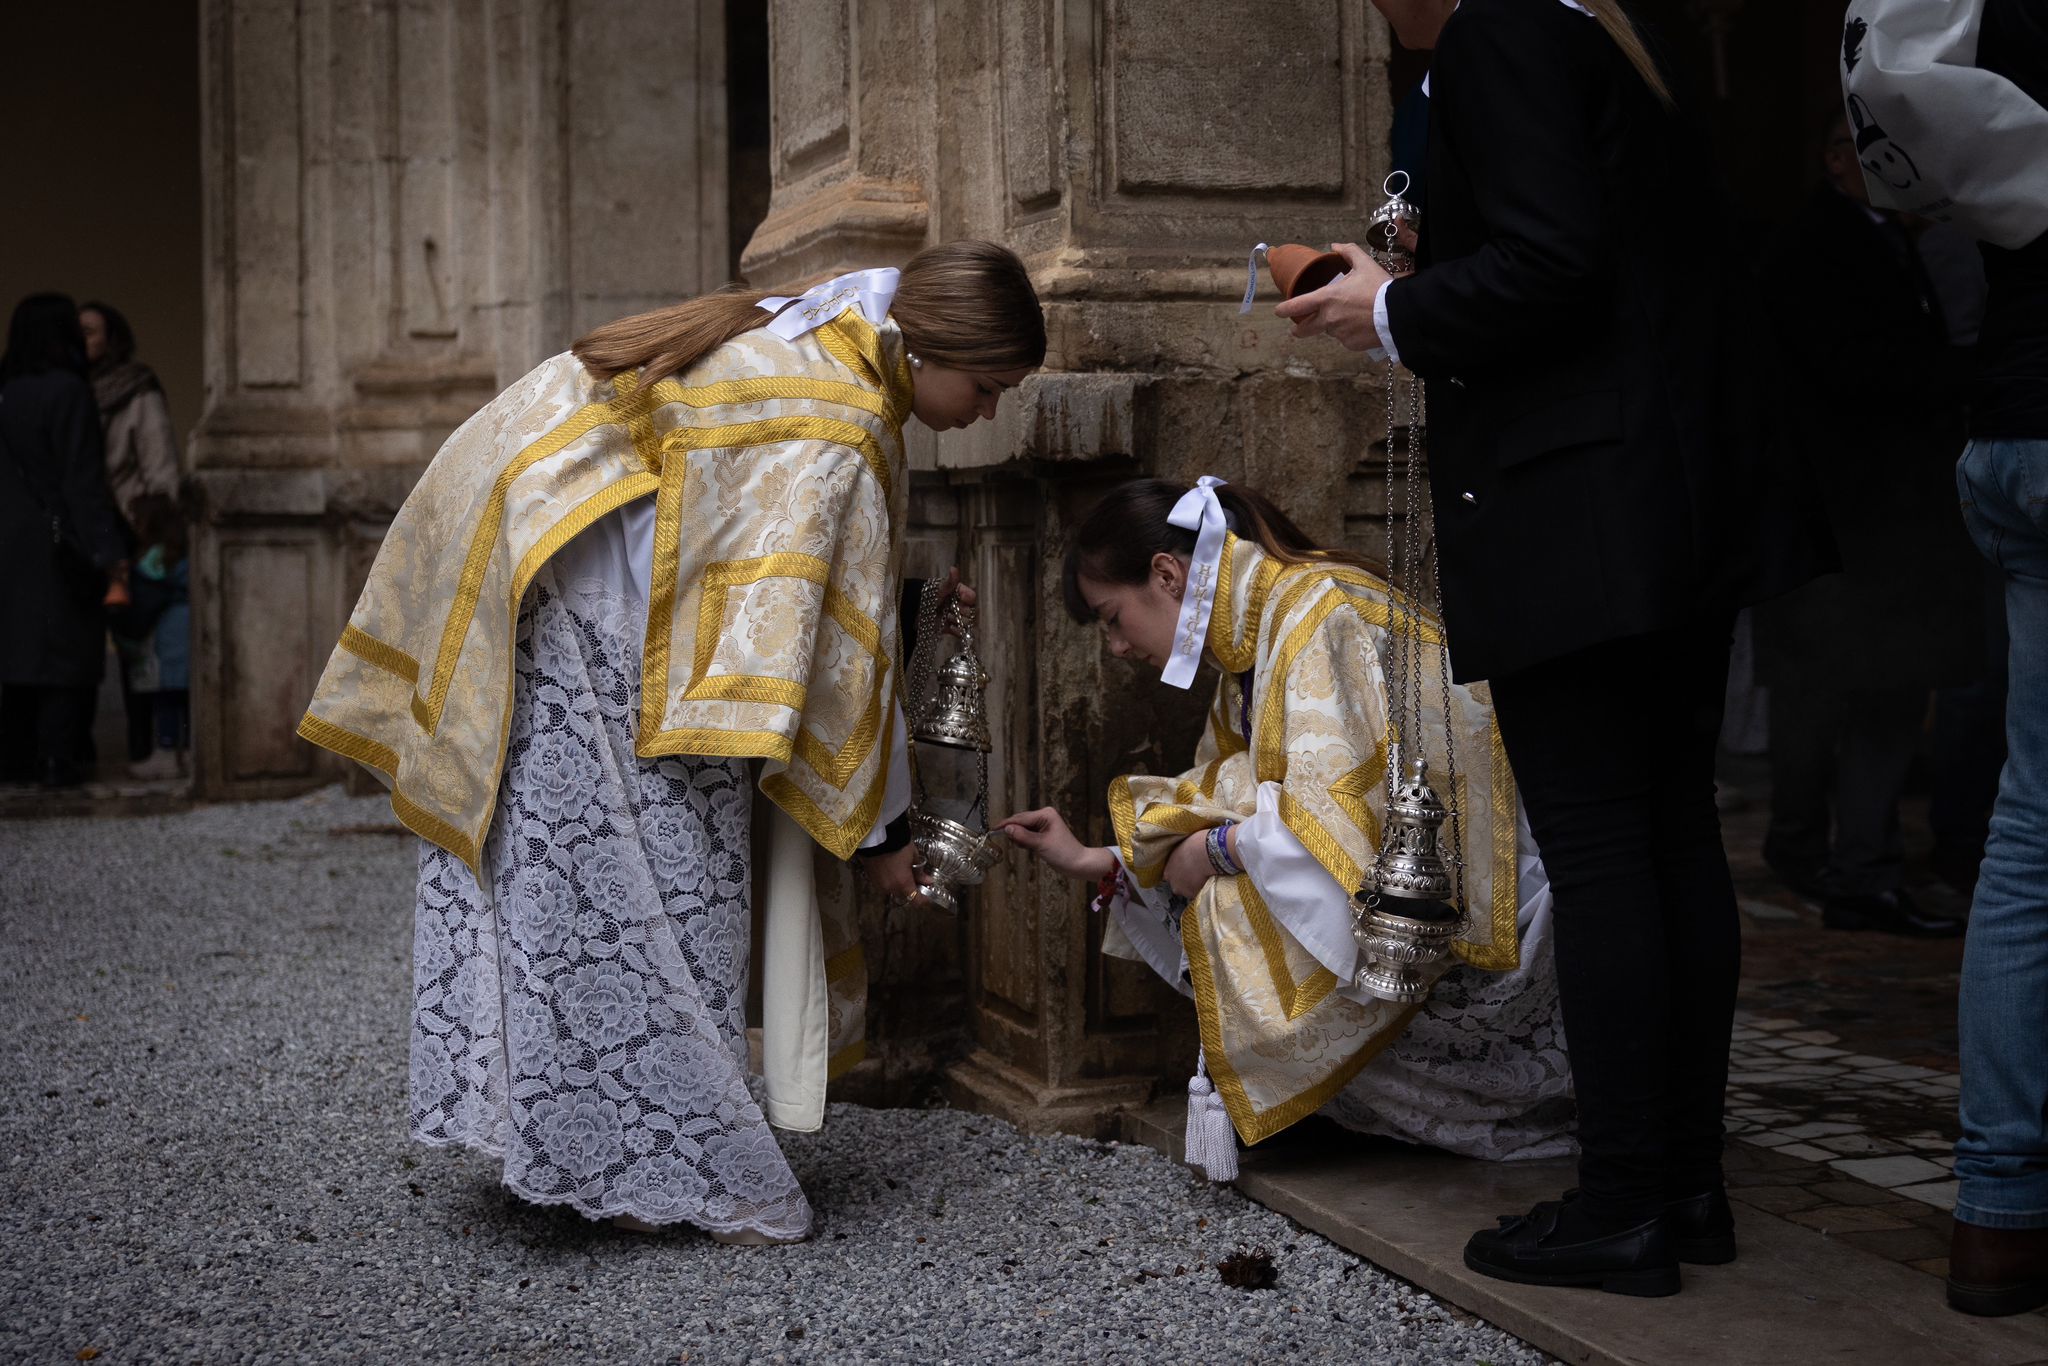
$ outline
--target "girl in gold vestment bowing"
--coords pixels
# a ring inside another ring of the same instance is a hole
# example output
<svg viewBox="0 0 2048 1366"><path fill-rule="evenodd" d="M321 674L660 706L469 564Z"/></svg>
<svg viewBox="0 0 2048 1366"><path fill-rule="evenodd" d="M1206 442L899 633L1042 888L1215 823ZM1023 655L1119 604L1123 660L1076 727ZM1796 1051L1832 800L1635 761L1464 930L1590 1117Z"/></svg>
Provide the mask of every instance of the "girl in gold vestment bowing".
<svg viewBox="0 0 2048 1366"><path fill-rule="evenodd" d="M1316 547L1275 505L1248 489L1205 478L1195 489L1144 479L1115 488L1080 525L1065 561L1066 604L1077 622L1100 622L1112 653L1185 688L1202 662L1220 671L1205 731L1185 774L1117 778L1108 795L1116 846L1086 848L1052 809L1011 816L1001 827L1056 870L1100 884L1097 907L1109 914L1103 951L1144 961L1196 1003L1204 1054L1190 1092L1218 1097L1238 1136L1253 1143L1318 1110L1352 1128L1493 1159L1548 1157L1572 1152L1570 1089L1550 954L1549 888L1525 827L1486 702L1436 676L1435 650L1424 650L1424 734L1402 740L1405 754L1427 753L1432 781L1442 785L1443 726L1454 728L1468 927L1423 1007L1383 1002L1353 984L1358 962L1349 898L1375 854L1387 796L1389 713L1382 662L1396 593L1356 556ZM1211 1175L1234 1169L1229 1138L1202 1146ZM1429 618L1425 644L1441 639Z"/></svg>
<svg viewBox="0 0 2048 1366"><path fill-rule="evenodd" d="M866 974L836 875L818 883L814 854L860 859L885 892L917 894L904 815L910 793L897 679L907 418L944 430L984 418L1044 358L1044 318L1020 260L991 243L960 242L927 249L902 268L854 272L789 300L734 289L601 327L518 382L450 437L393 523L300 732L380 773L400 819L421 835L409 1100L413 1136L502 1158L504 1183L522 1197L641 1227L687 1222L729 1241L788 1241L808 1234L812 1212L768 1127L819 1128L828 1076L859 1058ZM745 1013L754 888L763 904L763 1077L751 1086ZM772 806L764 867L750 857L751 760Z"/></svg>

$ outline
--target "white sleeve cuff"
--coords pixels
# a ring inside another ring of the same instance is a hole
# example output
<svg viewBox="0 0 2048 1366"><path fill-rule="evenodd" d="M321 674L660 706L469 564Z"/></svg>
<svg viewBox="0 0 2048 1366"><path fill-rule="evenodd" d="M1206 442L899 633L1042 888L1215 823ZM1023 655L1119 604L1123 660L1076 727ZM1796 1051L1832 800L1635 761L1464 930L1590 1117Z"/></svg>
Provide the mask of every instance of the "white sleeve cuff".
<svg viewBox="0 0 2048 1366"><path fill-rule="evenodd" d="M1396 365L1400 364L1400 357L1392 335L1387 303L1387 293L1393 281L1389 280L1381 285L1375 296L1373 320L1375 329L1382 346L1368 353L1372 359L1384 359Z"/></svg>
<svg viewBox="0 0 2048 1366"><path fill-rule="evenodd" d="M1259 786L1256 813L1237 827L1236 854L1276 920L1321 964L1347 983L1356 967L1357 946L1351 931L1350 890L1342 887L1284 823L1279 812L1280 782L1267 781Z"/></svg>

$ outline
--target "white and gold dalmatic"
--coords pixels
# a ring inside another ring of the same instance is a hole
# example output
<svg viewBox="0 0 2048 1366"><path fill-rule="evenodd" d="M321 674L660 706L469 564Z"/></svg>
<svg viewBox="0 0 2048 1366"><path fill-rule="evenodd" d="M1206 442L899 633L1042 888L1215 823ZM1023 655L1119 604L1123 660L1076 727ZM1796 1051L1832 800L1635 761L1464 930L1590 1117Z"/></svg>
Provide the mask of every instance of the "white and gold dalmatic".
<svg viewBox="0 0 2048 1366"><path fill-rule="evenodd" d="M1335 563L1286 565L1232 534L1224 542L1206 650L1225 669L1191 770L1177 777L1127 776L1111 785L1110 806L1122 862L1143 890L1160 888L1167 858L1188 834L1237 821L1246 874L1213 877L1178 916L1178 947L1197 1008L1206 1066L1239 1136L1254 1143L1317 1111L1401 1035L1419 1008L1378 1001L1349 985L1357 957L1343 894L1359 886L1379 844L1390 738L1411 756L1427 748L1432 782L1444 789L1439 629L1433 616L1424 625L1424 736L1390 737L1381 664L1390 611L1387 585L1364 572ZM1451 689L1468 927L1453 949L1458 960L1474 968L1509 973L1519 967L1518 801L1490 709L1463 688ZM1148 914L1163 898L1149 890L1111 921L1104 951L1147 960L1169 977L1170 922ZM1292 868L1260 857L1247 837L1262 825L1295 855Z"/></svg>
<svg viewBox="0 0 2048 1366"><path fill-rule="evenodd" d="M776 844L765 879L770 1117L791 1127L817 1127L826 1055L840 1068L857 1058L865 983L848 923L820 926L810 844L845 860L872 831L888 780L896 714L900 534L908 493L901 431L913 389L900 331L851 307L794 339L755 329L716 349L681 376L642 385L631 372L600 383L569 353L545 362L454 432L394 520L299 730L306 739L366 764L386 780L398 818L483 877L479 854L491 826L512 716L515 634L523 595L547 561L596 520L652 493L655 523L637 738L638 755L748 756L763 760L761 789L809 840ZM824 945L836 945L828 1010ZM847 918L844 898L826 896L826 914ZM778 982L795 993L797 1005L776 1004Z"/></svg>

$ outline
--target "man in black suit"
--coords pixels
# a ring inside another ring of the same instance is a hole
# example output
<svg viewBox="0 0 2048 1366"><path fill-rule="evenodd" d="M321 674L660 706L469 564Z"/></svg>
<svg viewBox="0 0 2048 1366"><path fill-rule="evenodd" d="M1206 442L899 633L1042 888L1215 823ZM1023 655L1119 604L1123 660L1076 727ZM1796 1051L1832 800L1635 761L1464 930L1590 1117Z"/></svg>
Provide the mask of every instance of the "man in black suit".
<svg viewBox="0 0 2048 1366"><path fill-rule="evenodd" d="M1680 116L1664 75L1614 0L1373 0L1408 47L1435 47L1419 270L1394 282L1354 245L1349 276L1279 307L1301 336L1329 334L1356 350L1381 347L1429 383L1429 461L1445 615L1457 678L1490 680L1502 734L1556 893L1557 969L1581 1118L1580 1188L1470 1239L1467 1266L1504 1279L1655 1295L1679 1289L1678 1261L1726 1262L1736 1251L1720 1168L1723 1096L1740 950L1735 904L1713 799L1713 765L1734 610L1809 578L1824 562L1825 535L1789 461L1760 448L1773 423L1748 405L1761 364L1732 310L1746 294L1719 276L1739 252L1700 210L1709 161L1703 136Z"/></svg>

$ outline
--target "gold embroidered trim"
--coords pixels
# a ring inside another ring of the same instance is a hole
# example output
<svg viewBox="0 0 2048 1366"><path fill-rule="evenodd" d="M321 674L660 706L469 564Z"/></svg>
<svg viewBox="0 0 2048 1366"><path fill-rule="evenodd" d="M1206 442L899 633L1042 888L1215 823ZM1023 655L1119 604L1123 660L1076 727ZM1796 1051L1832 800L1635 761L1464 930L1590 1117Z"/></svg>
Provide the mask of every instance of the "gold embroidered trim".
<svg viewBox="0 0 2048 1366"><path fill-rule="evenodd" d="M661 732L649 738L643 733L636 750L640 757L656 757L681 754L727 757L765 758L786 764L794 753L794 743L789 737L773 730L734 730L684 727Z"/></svg>
<svg viewBox="0 0 2048 1366"><path fill-rule="evenodd" d="M496 477L471 541L436 655L432 686L424 699L415 694L410 705L416 720L430 734L436 730L502 527L509 489L531 466L554 456L601 427L624 424L633 436L637 452L652 471L662 460L641 444L653 431L638 427L660 403L671 402L759 401L731 397L753 392L765 397L803 398L803 385L827 382L794 380L728 381L692 390L669 380L648 387L621 376L625 388L614 401L590 403L520 452ZM892 482L887 459L873 433L857 423L814 416L795 416L710 428L674 428L661 441L660 453L748 446L782 440L813 439L835 442L857 451L888 497ZM773 384L779 392L767 393L764 386Z"/></svg>
<svg viewBox="0 0 2048 1366"><path fill-rule="evenodd" d="M1459 958L1477 968L1492 971L1512 971L1520 966L1518 919L1520 902L1517 803L1517 790L1497 723L1490 722L1488 727L1491 768L1492 875L1491 886L1491 943L1483 947L1458 940L1452 947Z"/></svg>
<svg viewBox="0 0 2048 1366"><path fill-rule="evenodd" d="M720 381L711 385L688 387L671 378L655 384L650 407L654 409L680 403L696 409L720 406L735 406L781 400L801 400L828 403L859 410L887 420L891 411L889 398L861 385L794 376L773 377Z"/></svg>
<svg viewBox="0 0 2048 1366"><path fill-rule="evenodd" d="M827 983L836 984L856 973L865 974L865 961L861 946L856 944L827 960L825 966Z"/></svg>
<svg viewBox="0 0 2048 1366"><path fill-rule="evenodd" d="M404 679L410 685L417 685L420 669L417 661L404 651L374 637L351 624L344 627L339 643L340 647L368 663Z"/></svg>
<svg viewBox="0 0 2048 1366"><path fill-rule="evenodd" d="M1136 818L1135 801L1130 789L1128 776L1118 776L1109 786L1108 801L1112 825L1124 865L1136 875L1136 862L1134 850Z"/></svg>
<svg viewBox="0 0 2048 1366"><path fill-rule="evenodd" d="M309 713L303 716L296 732L307 741L382 772L391 780L390 805L401 823L416 834L460 858L481 882L479 844L444 820L419 805L398 788L399 755L384 745Z"/></svg>
<svg viewBox="0 0 2048 1366"><path fill-rule="evenodd" d="M864 426L839 419L814 416L784 416L713 428L675 427L662 437L663 455L722 449L742 449L794 440L817 440L844 446L858 453L882 491L884 504L889 503L893 482L887 458L874 434Z"/></svg>
<svg viewBox="0 0 2048 1366"><path fill-rule="evenodd" d="M833 1055L829 1061L826 1077L828 1084L837 1080L864 1060L867 1055L867 1041L862 1039Z"/></svg>
<svg viewBox="0 0 2048 1366"><path fill-rule="evenodd" d="M1255 1144L1316 1112L1404 1031L1421 1005L1408 1007L1386 1029L1337 1066L1330 1075L1317 1084L1261 1114L1255 1111L1223 1041L1214 975L1200 931L1198 907L1204 899L1199 897L1182 915L1182 940L1196 1002L1199 1031L1212 1079L1239 1135L1249 1144Z"/></svg>
<svg viewBox="0 0 2048 1366"><path fill-rule="evenodd" d="M1240 673L1253 668L1267 597L1284 568L1280 562L1264 555L1254 547L1252 553L1260 554L1260 561L1252 571L1253 581L1248 589L1245 617L1233 640L1229 613L1212 612L1208 632L1209 650L1229 673ZM1234 586L1234 559L1238 546L1245 544L1233 533L1226 533L1219 569L1219 583Z"/></svg>
<svg viewBox="0 0 2048 1366"><path fill-rule="evenodd" d="M842 860L850 859L874 826L886 788L889 765L880 763L865 795L843 825L833 822L785 772L770 775L761 782L762 790L807 831L816 842ZM887 754L893 747L896 718L892 708L882 730L881 748ZM800 732L796 740L801 753L809 734Z"/></svg>
<svg viewBox="0 0 2048 1366"><path fill-rule="evenodd" d="M662 479L656 497L656 518L650 572L651 587L643 645L642 702L638 746L641 755L678 751L653 748L663 733L671 658L671 639L679 560L680 506L688 483L694 472L685 463L673 476Z"/></svg>
<svg viewBox="0 0 2048 1366"><path fill-rule="evenodd" d="M1361 886L1364 871L1361 865L1346 852L1336 838L1312 811L1283 787L1278 798L1278 813L1284 825L1316 860L1348 892Z"/></svg>
<svg viewBox="0 0 2048 1366"><path fill-rule="evenodd" d="M882 646L881 628L829 581L830 566L820 558L798 552L779 552L743 561L719 561L707 567L700 602L693 674L683 693L684 701L734 701L780 705L801 713L807 697L807 686L787 679L746 675L709 675L709 670L724 629L725 604L731 589L773 578L797 579L822 586L825 613L867 651L875 667L875 684L859 722L836 755L807 730L799 730L794 740L796 754L834 786L843 789L867 758L881 724L883 681L890 665Z"/></svg>
<svg viewBox="0 0 2048 1366"><path fill-rule="evenodd" d="M1321 965L1299 984L1294 981L1287 960L1284 930L1272 915L1249 876L1234 878L1249 924L1258 940L1276 991L1288 1020L1297 1020L1324 1000L1337 985L1336 975Z"/></svg>

